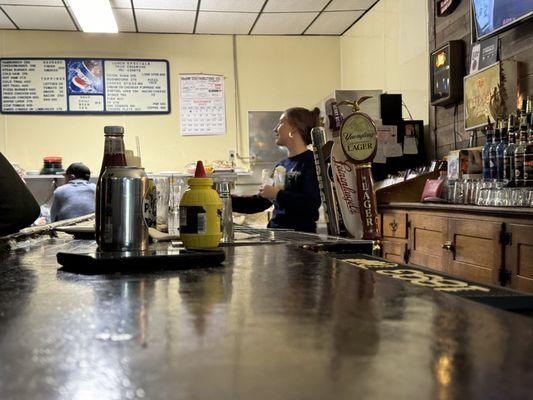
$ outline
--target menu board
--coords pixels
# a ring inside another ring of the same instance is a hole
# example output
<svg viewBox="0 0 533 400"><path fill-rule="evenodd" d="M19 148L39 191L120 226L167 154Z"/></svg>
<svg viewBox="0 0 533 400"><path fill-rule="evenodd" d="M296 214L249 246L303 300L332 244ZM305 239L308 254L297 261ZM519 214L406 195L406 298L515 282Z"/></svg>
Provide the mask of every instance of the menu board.
<svg viewBox="0 0 533 400"><path fill-rule="evenodd" d="M220 135L225 134L225 108L224 77L220 75L196 74L180 75L180 123L181 133L183 136L198 135Z"/></svg>
<svg viewBox="0 0 533 400"><path fill-rule="evenodd" d="M0 59L0 112L18 114L51 113L83 113L98 114L102 113L123 114L139 113L141 114L170 113L170 107L168 61L164 60L112 59L88 59L68 58L46 59L7 59Z"/></svg>

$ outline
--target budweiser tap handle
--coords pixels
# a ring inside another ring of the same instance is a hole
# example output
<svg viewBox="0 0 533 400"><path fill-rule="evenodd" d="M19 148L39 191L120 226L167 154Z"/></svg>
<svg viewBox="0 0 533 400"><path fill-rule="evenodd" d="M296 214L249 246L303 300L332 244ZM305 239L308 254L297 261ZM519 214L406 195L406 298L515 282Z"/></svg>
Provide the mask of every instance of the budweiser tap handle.
<svg viewBox="0 0 533 400"><path fill-rule="evenodd" d="M380 236L377 224L377 210L376 201L371 171L371 163L364 163L366 164L355 165L358 196L358 201L363 231L363 235L362 239L367 240L376 240L380 239Z"/></svg>

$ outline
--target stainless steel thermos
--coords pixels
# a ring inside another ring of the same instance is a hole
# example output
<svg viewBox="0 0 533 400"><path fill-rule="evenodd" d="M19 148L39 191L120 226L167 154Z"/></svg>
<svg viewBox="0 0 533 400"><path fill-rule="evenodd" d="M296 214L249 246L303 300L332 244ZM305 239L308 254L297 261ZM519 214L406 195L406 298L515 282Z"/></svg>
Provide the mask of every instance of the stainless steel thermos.
<svg viewBox="0 0 533 400"><path fill-rule="evenodd" d="M99 221L98 227L99 247L101 251L140 251L148 249L148 227L145 221L144 216L146 197L149 186L149 181L143 168L119 166L121 167L107 167L101 178L98 202L100 212L96 217Z"/></svg>

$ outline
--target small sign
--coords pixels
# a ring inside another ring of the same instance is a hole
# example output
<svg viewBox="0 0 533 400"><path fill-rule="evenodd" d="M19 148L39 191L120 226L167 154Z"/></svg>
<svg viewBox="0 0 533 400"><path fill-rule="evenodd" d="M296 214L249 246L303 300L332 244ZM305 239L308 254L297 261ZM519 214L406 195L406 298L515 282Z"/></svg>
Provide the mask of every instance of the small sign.
<svg viewBox="0 0 533 400"><path fill-rule="evenodd" d="M363 163L371 160L375 154L377 149L377 132L376 127L371 119L363 113L354 113L346 118L341 128L341 144L344 151L351 160L357 163Z"/></svg>
<svg viewBox="0 0 533 400"><path fill-rule="evenodd" d="M480 43L477 43L472 46L471 57L470 70L470 74L477 72L479 69L480 57L481 51L481 47Z"/></svg>
<svg viewBox="0 0 533 400"><path fill-rule="evenodd" d="M479 69L482 69L491 65L492 65L498 61L498 36L491 38L487 39L480 42L480 52Z"/></svg>
<svg viewBox="0 0 533 400"><path fill-rule="evenodd" d="M460 0L437 0L436 7L437 5L437 16L440 17L446 16L451 14L456 9L460 2Z"/></svg>

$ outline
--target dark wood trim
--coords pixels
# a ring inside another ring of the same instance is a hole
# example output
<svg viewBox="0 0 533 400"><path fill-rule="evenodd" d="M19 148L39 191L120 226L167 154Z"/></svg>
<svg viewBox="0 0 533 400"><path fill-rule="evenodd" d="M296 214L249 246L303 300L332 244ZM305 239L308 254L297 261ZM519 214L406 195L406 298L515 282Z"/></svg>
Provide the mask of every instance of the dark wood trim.
<svg viewBox="0 0 533 400"><path fill-rule="evenodd" d="M533 208L495 207L490 207L470 205L448 204L420 203L415 203L397 202L399 203L379 204L378 207L378 211L381 212L385 210L414 210L447 212L462 213L500 217L510 217L514 218L519 217L525 219L533 219Z"/></svg>

